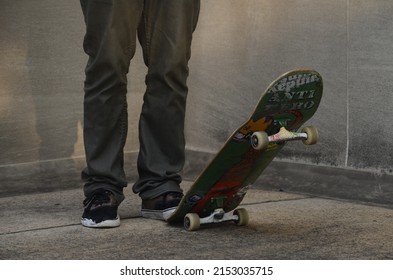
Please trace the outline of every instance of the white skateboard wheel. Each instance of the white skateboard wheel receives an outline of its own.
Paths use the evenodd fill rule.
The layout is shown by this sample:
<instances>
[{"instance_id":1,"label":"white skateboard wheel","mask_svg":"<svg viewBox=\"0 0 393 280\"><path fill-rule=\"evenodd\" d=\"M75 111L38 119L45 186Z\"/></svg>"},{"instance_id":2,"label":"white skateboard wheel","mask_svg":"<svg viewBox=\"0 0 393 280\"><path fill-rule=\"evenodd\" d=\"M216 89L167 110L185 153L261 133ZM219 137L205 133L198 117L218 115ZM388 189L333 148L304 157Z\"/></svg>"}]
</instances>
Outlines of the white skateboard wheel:
<instances>
[{"instance_id":1,"label":"white skateboard wheel","mask_svg":"<svg viewBox=\"0 0 393 280\"><path fill-rule=\"evenodd\" d=\"M253 133L250 140L251 142L252 147L256 150L263 150L267 148L269 144L268 134L264 131L258 131Z\"/></svg>"},{"instance_id":2,"label":"white skateboard wheel","mask_svg":"<svg viewBox=\"0 0 393 280\"><path fill-rule=\"evenodd\" d=\"M235 221L236 225L240 226L247 225L249 221L249 217L248 212L247 210L243 208L239 208L234 211L233 214L239 218L237 219L239 220Z\"/></svg>"},{"instance_id":3,"label":"white skateboard wheel","mask_svg":"<svg viewBox=\"0 0 393 280\"><path fill-rule=\"evenodd\" d=\"M188 231L195 231L199 229L200 225L200 219L198 215L199 214L193 213L188 213L184 218L184 228Z\"/></svg>"},{"instance_id":4,"label":"white skateboard wheel","mask_svg":"<svg viewBox=\"0 0 393 280\"><path fill-rule=\"evenodd\" d=\"M309 127L304 127L302 130L302 132L307 134L307 139L303 140L303 143L306 145L313 145L317 143L319 138L319 134L317 129L313 126L307 126Z\"/></svg>"}]
</instances>

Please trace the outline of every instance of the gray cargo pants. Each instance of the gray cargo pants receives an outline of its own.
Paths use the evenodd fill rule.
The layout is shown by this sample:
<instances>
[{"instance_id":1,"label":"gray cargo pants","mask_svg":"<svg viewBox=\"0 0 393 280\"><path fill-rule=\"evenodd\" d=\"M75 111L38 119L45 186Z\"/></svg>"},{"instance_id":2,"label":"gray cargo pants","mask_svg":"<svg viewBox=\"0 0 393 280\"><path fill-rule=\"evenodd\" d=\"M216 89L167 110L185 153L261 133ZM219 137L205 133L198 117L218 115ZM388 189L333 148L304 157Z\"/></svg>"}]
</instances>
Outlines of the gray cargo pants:
<instances>
[{"instance_id":1,"label":"gray cargo pants","mask_svg":"<svg viewBox=\"0 0 393 280\"><path fill-rule=\"evenodd\" d=\"M190 58L192 35L198 21L200 0L80 0L86 24L86 33L83 46L86 53L89 57L85 71L84 124L84 140L87 166L82 172L82 178L85 182L84 191L86 197L101 188L112 191L120 202L124 199L123 190L127 183L124 167L123 150L127 135L127 78L130 62L135 53L137 36L142 47L145 64L148 68L144 101L139 123L140 152L138 158L139 179L132 188L143 199L153 198L168 192L181 192L179 185L181 178L179 174L183 167L185 154L184 124L186 101L188 90L186 82L188 75L188 62Z\"/></svg>"}]
</instances>

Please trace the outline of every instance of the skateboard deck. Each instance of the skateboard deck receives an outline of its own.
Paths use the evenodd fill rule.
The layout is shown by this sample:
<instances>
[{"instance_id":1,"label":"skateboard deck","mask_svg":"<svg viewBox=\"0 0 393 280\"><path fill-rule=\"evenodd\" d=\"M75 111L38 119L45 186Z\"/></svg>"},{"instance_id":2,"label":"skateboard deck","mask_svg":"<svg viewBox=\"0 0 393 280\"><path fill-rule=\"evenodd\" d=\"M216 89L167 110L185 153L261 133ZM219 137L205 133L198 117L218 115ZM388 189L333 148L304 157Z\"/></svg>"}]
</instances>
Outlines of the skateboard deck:
<instances>
[{"instance_id":1,"label":"skateboard deck","mask_svg":"<svg viewBox=\"0 0 393 280\"><path fill-rule=\"evenodd\" d=\"M277 78L266 90L258 102L250 118L233 133L221 149L195 181L189 190L184 196L176 210L165 219L168 223L183 222L186 230L197 230L202 223L214 223L231 220L240 226L248 223L248 215L245 209L236 209L243 199L248 190L288 141L293 140L302 140L306 144L315 144L318 138L318 133L315 127L307 127L301 132L297 132L301 126L313 116L319 106L323 90L323 83L321 75L314 70L298 69L286 73Z\"/></svg>"}]
</instances>

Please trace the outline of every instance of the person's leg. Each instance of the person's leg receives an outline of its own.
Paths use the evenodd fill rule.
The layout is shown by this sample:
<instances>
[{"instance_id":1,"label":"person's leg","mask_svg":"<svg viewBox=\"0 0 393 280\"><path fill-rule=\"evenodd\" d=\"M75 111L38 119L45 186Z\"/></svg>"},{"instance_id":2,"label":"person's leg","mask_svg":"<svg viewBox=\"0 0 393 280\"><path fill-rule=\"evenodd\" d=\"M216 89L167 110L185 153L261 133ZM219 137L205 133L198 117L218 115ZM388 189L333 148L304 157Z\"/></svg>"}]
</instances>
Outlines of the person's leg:
<instances>
[{"instance_id":1,"label":"person's leg","mask_svg":"<svg viewBox=\"0 0 393 280\"><path fill-rule=\"evenodd\" d=\"M181 193L180 185L181 179L180 173L184 165L185 155L184 122L188 89L186 81L189 73L188 62L190 58L192 35L198 20L200 5L200 0L173 0L169 1L155 0L146 0L145 3L143 20L139 29L139 38L143 49L144 59L148 69L146 80L147 87L139 125L140 149L138 160L138 170L140 178L133 187L134 192L139 194L143 201L153 199L168 193Z\"/></svg>"},{"instance_id":2,"label":"person's leg","mask_svg":"<svg viewBox=\"0 0 393 280\"><path fill-rule=\"evenodd\" d=\"M84 140L87 166L82 173L82 177L85 182L84 191L86 197L85 206L85 212L90 212L97 207L91 205L94 201L95 193L109 193L114 197L105 199L115 208L117 214L117 206L124 198L123 188L127 186L126 177L123 168L123 151L127 134L127 76L130 61L135 52L137 28L141 17L143 6L143 1L113 0L80 0L86 24L86 34L84 40L84 49L89 58L85 71L86 75L84 88L85 92L84 101ZM105 206L105 202L99 201Z\"/></svg>"}]
</instances>

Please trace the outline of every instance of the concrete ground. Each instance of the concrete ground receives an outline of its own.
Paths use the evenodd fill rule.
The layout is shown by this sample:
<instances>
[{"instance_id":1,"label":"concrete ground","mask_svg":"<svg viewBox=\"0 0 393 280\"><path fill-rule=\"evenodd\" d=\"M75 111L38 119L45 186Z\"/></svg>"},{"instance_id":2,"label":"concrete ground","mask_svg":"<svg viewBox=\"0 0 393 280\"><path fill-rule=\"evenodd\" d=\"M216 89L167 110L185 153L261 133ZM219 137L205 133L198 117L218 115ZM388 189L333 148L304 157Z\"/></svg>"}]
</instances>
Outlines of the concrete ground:
<instances>
[{"instance_id":1,"label":"concrete ground","mask_svg":"<svg viewBox=\"0 0 393 280\"><path fill-rule=\"evenodd\" d=\"M0 259L7 260L34 259L158 259L272 259L297 260L308 259L393 259L393 241L391 233L393 232L393 209L351 201L330 199L307 195L259 189L257 184L247 195L242 205L249 210L250 221L247 226L239 227L232 223L227 223L202 227L198 232L186 232L181 225L171 226L162 221L140 218L140 199L131 192L131 188L126 189L127 198L120 207L121 227L108 229L93 229L82 227L79 221L82 210L82 193L81 189L4 197L0 198ZM192 182L184 182L184 189L188 188Z\"/></svg>"}]
</instances>

